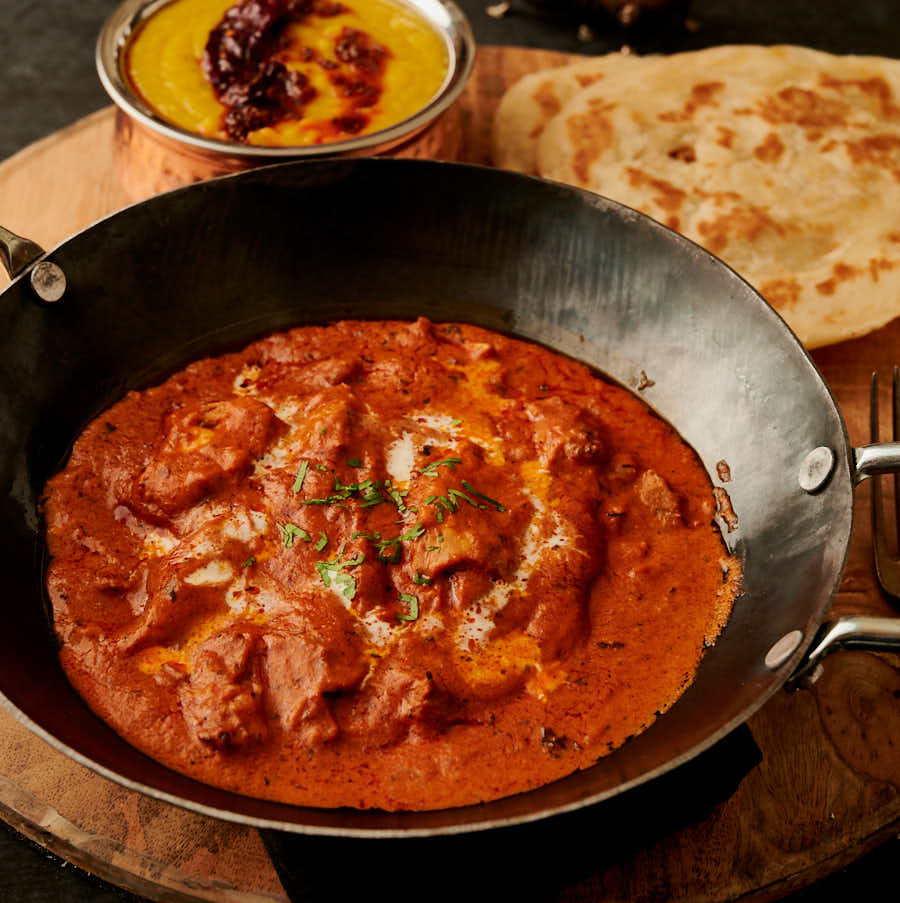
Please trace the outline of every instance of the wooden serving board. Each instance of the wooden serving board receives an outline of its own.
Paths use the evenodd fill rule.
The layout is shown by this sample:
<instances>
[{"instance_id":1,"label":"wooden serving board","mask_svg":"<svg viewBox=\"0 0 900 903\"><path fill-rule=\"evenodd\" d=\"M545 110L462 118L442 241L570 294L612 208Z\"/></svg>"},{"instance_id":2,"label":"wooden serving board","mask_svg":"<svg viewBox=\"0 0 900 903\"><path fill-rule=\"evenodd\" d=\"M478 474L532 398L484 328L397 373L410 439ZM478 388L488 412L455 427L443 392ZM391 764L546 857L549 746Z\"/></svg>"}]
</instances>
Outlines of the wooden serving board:
<instances>
[{"instance_id":1,"label":"wooden serving board","mask_svg":"<svg viewBox=\"0 0 900 903\"><path fill-rule=\"evenodd\" d=\"M819 682L810 691L777 694L749 724L763 761L742 780L735 793L702 822L675 832L585 878L582 870L560 889L559 900L671 900L710 903L735 899L770 900L809 884L848 863L900 830L900 657L845 652L829 659ZM74 863L125 888L158 901L212 900L246 903L287 899L257 831L192 814L128 791L74 763L44 743L6 713L0 711L0 815L18 830ZM128 202L113 167L114 110L108 107L31 146L0 165L0 223L48 247ZM522 74L571 60L569 55L549 51L483 47L462 103L462 160L489 164L490 118L504 89ZM854 445L867 442L868 380L872 369L887 370L900 355L900 320L867 337L820 351L815 356L847 420ZM845 578L834 604L834 614L892 614L876 583L871 562L867 487L857 491L857 520Z\"/></svg>"}]
</instances>

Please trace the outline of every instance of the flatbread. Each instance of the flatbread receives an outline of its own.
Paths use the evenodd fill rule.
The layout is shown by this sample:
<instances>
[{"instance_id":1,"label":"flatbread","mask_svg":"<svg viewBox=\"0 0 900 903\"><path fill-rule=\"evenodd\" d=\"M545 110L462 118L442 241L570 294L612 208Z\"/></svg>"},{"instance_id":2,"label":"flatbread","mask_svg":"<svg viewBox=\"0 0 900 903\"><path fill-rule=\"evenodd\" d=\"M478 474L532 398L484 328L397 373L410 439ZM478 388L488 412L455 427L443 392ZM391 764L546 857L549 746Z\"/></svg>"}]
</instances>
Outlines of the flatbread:
<instances>
[{"instance_id":1,"label":"flatbread","mask_svg":"<svg viewBox=\"0 0 900 903\"><path fill-rule=\"evenodd\" d=\"M493 119L492 136L492 154L494 164L502 168L533 174L537 173L536 153L538 140L545 126L576 93L606 77L607 73L617 73L629 68L635 58L619 53L612 53L603 56L587 57L574 63L529 74L518 80L503 96Z\"/></svg>"},{"instance_id":2,"label":"flatbread","mask_svg":"<svg viewBox=\"0 0 900 903\"><path fill-rule=\"evenodd\" d=\"M739 272L778 310L808 348L863 335L900 314L900 61L875 57L836 56L800 47L729 46L636 61L575 94L543 128L537 142L537 170L540 175L585 187L641 210L707 248Z\"/></svg>"}]
</instances>

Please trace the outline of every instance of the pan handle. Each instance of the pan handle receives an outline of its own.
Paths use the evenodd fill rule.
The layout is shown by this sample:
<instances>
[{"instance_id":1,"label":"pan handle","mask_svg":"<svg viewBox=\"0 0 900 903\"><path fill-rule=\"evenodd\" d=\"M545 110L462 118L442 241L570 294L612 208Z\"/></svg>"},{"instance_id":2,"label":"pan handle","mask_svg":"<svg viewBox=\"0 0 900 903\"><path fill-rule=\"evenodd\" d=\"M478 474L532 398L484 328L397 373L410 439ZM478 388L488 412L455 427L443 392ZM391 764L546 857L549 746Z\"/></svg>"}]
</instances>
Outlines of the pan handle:
<instances>
[{"instance_id":1,"label":"pan handle","mask_svg":"<svg viewBox=\"0 0 900 903\"><path fill-rule=\"evenodd\" d=\"M0 226L0 260L11 279L16 278L44 254L44 250L36 243L20 236Z\"/></svg>"},{"instance_id":2,"label":"pan handle","mask_svg":"<svg viewBox=\"0 0 900 903\"><path fill-rule=\"evenodd\" d=\"M30 283L35 294L44 302L53 303L60 300L66 290L66 278L61 268L55 263L49 260L42 260L46 253L41 246L0 226L0 261L12 280L30 270Z\"/></svg>"},{"instance_id":3,"label":"pan handle","mask_svg":"<svg viewBox=\"0 0 900 903\"><path fill-rule=\"evenodd\" d=\"M853 449L854 484L857 485L870 476L885 473L895 473L900 472L900 442L888 442L869 445Z\"/></svg>"},{"instance_id":4,"label":"pan handle","mask_svg":"<svg viewBox=\"0 0 900 903\"><path fill-rule=\"evenodd\" d=\"M900 618L864 616L847 616L823 623L813 640L805 659L791 677L789 685L793 688L809 686L817 680L822 670L821 661L832 652L842 649L859 649L889 651L900 651Z\"/></svg>"}]
</instances>

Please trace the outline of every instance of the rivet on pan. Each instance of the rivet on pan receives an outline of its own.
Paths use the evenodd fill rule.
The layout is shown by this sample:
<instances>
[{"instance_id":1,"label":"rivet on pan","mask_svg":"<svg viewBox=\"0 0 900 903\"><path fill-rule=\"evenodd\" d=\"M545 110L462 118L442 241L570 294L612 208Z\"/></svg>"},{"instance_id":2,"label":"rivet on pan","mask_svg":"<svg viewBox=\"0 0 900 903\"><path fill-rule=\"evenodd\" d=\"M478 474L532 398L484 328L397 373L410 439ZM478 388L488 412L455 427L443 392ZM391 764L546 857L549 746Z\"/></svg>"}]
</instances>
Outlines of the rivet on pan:
<instances>
[{"instance_id":1,"label":"rivet on pan","mask_svg":"<svg viewBox=\"0 0 900 903\"><path fill-rule=\"evenodd\" d=\"M809 493L815 492L823 487L832 473L835 461L835 456L831 449L823 445L812 450L806 457L801 465L799 475L800 488Z\"/></svg>"},{"instance_id":2,"label":"rivet on pan","mask_svg":"<svg viewBox=\"0 0 900 903\"><path fill-rule=\"evenodd\" d=\"M773 645L765 656L765 665L769 668L774 670L786 662L798 647L803 639L803 633L799 630L793 630L786 634Z\"/></svg>"},{"instance_id":3,"label":"rivet on pan","mask_svg":"<svg viewBox=\"0 0 900 903\"><path fill-rule=\"evenodd\" d=\"M67 284L64 272L58 265L49 261L41 261L32 268L30 275L31 286L40 299L49 303L57 302L63 297Z\"/></svg>"}]
</instances>

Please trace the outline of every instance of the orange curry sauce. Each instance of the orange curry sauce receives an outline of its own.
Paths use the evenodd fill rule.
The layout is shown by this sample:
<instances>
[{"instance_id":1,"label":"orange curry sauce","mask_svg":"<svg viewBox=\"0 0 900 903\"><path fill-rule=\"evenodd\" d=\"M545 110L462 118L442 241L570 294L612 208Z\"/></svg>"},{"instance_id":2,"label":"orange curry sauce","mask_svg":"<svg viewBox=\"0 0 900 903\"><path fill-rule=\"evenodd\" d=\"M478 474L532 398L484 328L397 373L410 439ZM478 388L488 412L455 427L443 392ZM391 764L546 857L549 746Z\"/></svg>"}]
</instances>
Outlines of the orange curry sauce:
<instances>
[{"instance_id":1,"label":"orange curry sauce","mask_svg":"<svg viewBox=\"0 0 900 903\"><path fill-rule=\"evenodd\" d=\"M348 321L274 335L232 355L197 362L154 389L131 394L86 427L65 468L47 485L45 509L51 560L47 577L64 669L91 707L128 741L169 766L202 781L249 795L305 805L432 809L489 800L538 786L590 765L649 724L681 694L730 612L740 572L715 525L711 483L692 450L635 396L593 375L587 367L539 347L465 325Z\"/></svg>"}]
</instances>

